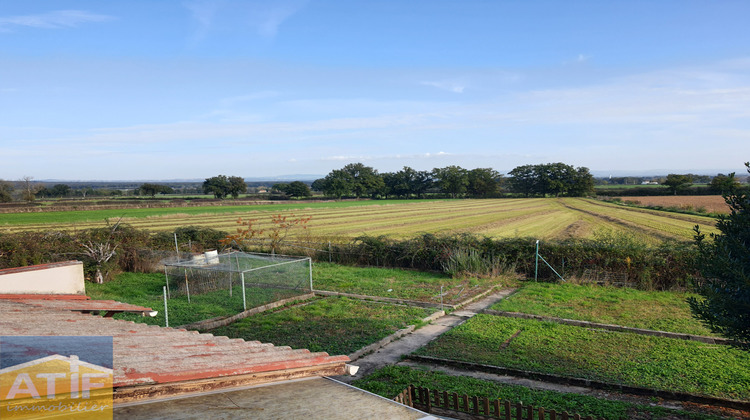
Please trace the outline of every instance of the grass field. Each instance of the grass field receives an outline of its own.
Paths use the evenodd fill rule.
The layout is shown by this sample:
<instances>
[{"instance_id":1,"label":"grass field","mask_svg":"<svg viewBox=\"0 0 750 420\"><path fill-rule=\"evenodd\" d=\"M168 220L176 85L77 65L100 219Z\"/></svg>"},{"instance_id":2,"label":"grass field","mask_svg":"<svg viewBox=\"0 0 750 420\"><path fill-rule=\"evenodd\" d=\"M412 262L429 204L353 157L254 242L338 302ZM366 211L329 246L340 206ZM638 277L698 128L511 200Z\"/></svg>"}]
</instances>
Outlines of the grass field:
<instances>
[{"instance_id":1,"label":"grass field","mask_svg":"<svg viewBox=\"0 0 750 420\"><path fill-rule=\"evenodd\" d=\"M658 419L718 419L722 417L687 412L627 402L599 399L592 396L528 388L517 385L511 385L468 377L452 376L439 371L413 368L402 366L388 366L373 373L365 378L355 381L353 385L390 399L394 397L409 385L425 387L464 395L492 398L513 403L520 402L537 407L543 407L548 411L553 409L559 412L565 411L598 418L617 419L639 418Z\"/></svg>"},{"instance_id":2,"label":"grass field","mask_svg":"<svg viewBox=\"0 0 750 420\"><path fill-rule=\"evenodd\" d=\"M518 292L494 305L491 309L580 320L671 332L701 335L712 335L709 329L692 317L686 300L689 294L680 292L666 291L644 291L628 288L620 288L609 286L600 286L527 282Z\"/></svg>"},{"instance_id":3,"label":"grass field","mask_svg":"<svg viewBox=\"0 0 750 420\"><path fill-rule=\"evenodd\" d=\"M421 324L421 320L436 311L432 309L390 305L344 298L323 298L308 304L296 306L272 313L245 318L230 325L212 330L213 334L248 340L256 340L294 348L305 348L311 351L324 351L330 354L349 354L381 339L408 325Z\"/></svg>"},{"instance_id":4,"label":"grass field","mask_svg":"<svg viewBox=\"0 0 750 420\"><path fill-rule=\"evenodd\" d=\"M313 266L314 289L384 297L388 297L426 302L437 304L441 303L440 295L442 285L443 303L448 304L454 304L485 291L502 281L510 281L510 279L488 278L452 278L447 275L439 273L387 268L355 267L316 262Z\"/></svg>"},{"instance_id":5,"label":"grass field","mask_svg":"<svg viewBox=\"0 0 750 420\"><path fill-rule=\"evenodd\" d=\"M534 320L516 319L479 314L416 352L425 355L532 371L670 391L676 391L746 401L750 401L750 353L723 345L711 345L691 341L591 329Z\"/></svg>"},{"instance_id":6,"label":"grass field","mask_svg":"<svg viewBox=\"0 0 750 420\"><path fill-rule=\"evenodd\" d=\"M497 238L510 237L535 237L541 239L580 237L592 237L596 231L629 232L647 242L655 242L667 239L691 240L693 226L700 225L704 232L714 232L715 220L711 218L620 206L590 199L572 198L549 198L545 199L431 200L398 200L307 203L289 203L265 205L196 207L4 214L0 215L0 231L79 229L102 226L123 216L123 221L135 227L154 231L169 230L182 226L204 226L227 231L234 231L237 219L257 219L256 228L269 229L271 215L279 213L312 216L305 234L316 237L350 238L362 235L387 235L397 238L411 237L421 233L451 233L468 232Z\"/></svg>"}]
</instances>

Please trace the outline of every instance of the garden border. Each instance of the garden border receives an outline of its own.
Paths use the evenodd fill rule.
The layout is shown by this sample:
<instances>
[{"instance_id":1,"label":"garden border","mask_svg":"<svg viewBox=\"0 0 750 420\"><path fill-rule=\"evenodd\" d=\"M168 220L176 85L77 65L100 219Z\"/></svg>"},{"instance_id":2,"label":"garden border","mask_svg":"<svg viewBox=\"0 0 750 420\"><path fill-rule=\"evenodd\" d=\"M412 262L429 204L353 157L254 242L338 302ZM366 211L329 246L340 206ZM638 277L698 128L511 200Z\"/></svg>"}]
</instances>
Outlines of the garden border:
<instances>
[{"instance_id":1,"label":"garden border","mask_svg":"<svg viewBox=\"0 0 750 420\"><path fill-rule=\"evenodd\" d=\"M673 391L667 391L605 382L594 380L557 375L510 368L434 357L410 354L405 358L416 362L448 366L466 370L473 370L496 374L520 377L567 385L587 387L608 390L613 390L625 393L648 396L655 396L660 398L718 406L746 411L750 410L750 401L733 400Z\"/></svg>"},{"instance_id":2,"label":"garden border","mask_svg":"<svg viewBox=\"0 0 750 420\"><path fill-rule=\"evenodd\" d=\"M697 335L639 328L622 326L613 324L608 324L554 317L516 312L500 311L489 309L485 309L481 313L496 316L536 320L553 322L561 324L569 325L587 328L594 328L620 332L628 332L643 335L695 341L710 344L731 345L736 343L735 341L723 338Z\"/></svg>"},{"instance_id":3,"label":"garden border","mask_svg":"<svg viewBox=\"0 0 750 420\"><path fill-rule=\"evenodd\" d=\"M214 318L176 327L174 328L206 331L231 324L232 323L255 314L263 312L283 306L298 301L304 301L312 299L316 296L314 293L308 293L306 294L280 300L264 305L246 310L231 316L225 317Z\"/></svg>"}]
</instances>

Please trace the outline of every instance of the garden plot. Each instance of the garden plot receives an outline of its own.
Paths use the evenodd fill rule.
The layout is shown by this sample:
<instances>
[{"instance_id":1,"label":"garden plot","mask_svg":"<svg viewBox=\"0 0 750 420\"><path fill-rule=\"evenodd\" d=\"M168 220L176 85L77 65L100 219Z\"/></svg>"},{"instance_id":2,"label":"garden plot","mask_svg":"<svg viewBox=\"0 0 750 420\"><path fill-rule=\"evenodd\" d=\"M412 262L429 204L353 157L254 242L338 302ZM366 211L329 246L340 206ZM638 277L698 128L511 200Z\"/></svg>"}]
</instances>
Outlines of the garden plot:
<instances>
[{"instance_id":1,"label":"garden plot","mask_svg":"<svg viewBox=\"0 0 750 420\"><path fill-rule=\"evenodd\" d=\"M593 380L615 384L743 401L750 401L750 353L725 345L712 345L690 341L584 328L534 320L516 319L480 314L442 336L415 354L556 375Z\"/></svg>"},{"instance_id":2,"label":"garden plot","mask_svg":"<svg viewBox=\"0 0 750 420\"><path fill-rule=\"evenodd\" d=\"M319 298L308 304L296 305L274 312L246 318L229 325L212 330L212 334L265 342L271 342L276 345L308 349L313 352L324 351L330 354L350 354L363 347L376 342L397 331L410 325L422 325L422 319L432 314L434 310L422 308L392 305L338 297Z\"/></svg>"},{"instance_id":3,"label":"garden plot","mask_svg":"<svg viewBox=\"0 0 750 420\"><path fill-rule=\"evenodd\" d=\"M492 306L492 310L514 312L618 325L629 327L698 335L712 335L709 329L692 316L686 300L691 294L683 292L665 291L643 291L630 288L621 288L609 286L583 285L564 283L541 283L527 282L518 292Z\"/></svg>"},{"instance_id":4,"label":"garden plot","mask_svg":"<svg viewBox=\"0 0 750 420\"><path fill-rule=\"evenodd\" d=\"M441 273L427 272L389 268L357 267L318 262L313 265L314 288L320 290L410 300L440 305L442 301L446 305L456 304L487 291L500 283L504 279L496 278L480 278L476 277L462 278L453 278Z\"/></svg>"}]
</instances>

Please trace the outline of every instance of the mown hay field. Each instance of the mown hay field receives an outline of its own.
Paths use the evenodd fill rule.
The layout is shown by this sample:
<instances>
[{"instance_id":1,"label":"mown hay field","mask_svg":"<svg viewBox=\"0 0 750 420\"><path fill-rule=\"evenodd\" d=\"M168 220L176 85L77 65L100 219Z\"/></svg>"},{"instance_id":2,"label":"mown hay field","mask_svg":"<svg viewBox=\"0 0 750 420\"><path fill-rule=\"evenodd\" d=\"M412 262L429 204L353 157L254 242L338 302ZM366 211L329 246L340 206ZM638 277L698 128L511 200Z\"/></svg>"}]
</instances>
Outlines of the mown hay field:
<instances>
[{"instance_id":1,"label":"mown hay field","mask_svg":"<svg viewBox=\"0 0 750 420\"><path fill-rule=\"evenodd\" d=\"M729 208L722 196L718 195L714 196L676 196L644 196L618 197L626 202L633 202L639 205L646 206L674 207L679 209L696 211L701 210L712 213L729 213Z\"/></svg>"},{"instance_id":2,"label":"mown hay field","mask_svg":"<svg viewBox=\"0 0 750 420\"><path fill-rule=\"evenodd\" d=\"M166 231L182 226L204 226L233 233L240 217L244 220L255 219L254 228L267 229L271 226L271 214L312 216L305 230L294 228L293 233L328 238L351 238L363 235L387 235L394 238L405 238L424 233L448 234L465 232L497 238L514 237L533 237L541 239L553 239L577 237L586 238L593 237L599 232L628 233L651 243L670 239L691 240L694 226L699 224L704 232L714 232L715 220L709 217L698 216L627 207L590 199L576 198L536 198L524 199L369 201L352 205L335 202L325 203L286 203L282 206L274 205L232 206L231 211L226 207L215 207L176 209L122 209L91 212L69 212L6 214L0 215L0 232L31 230L70 230L105 226L119 219L137 228L155 231Z\"/></svg>"}]
</instances>

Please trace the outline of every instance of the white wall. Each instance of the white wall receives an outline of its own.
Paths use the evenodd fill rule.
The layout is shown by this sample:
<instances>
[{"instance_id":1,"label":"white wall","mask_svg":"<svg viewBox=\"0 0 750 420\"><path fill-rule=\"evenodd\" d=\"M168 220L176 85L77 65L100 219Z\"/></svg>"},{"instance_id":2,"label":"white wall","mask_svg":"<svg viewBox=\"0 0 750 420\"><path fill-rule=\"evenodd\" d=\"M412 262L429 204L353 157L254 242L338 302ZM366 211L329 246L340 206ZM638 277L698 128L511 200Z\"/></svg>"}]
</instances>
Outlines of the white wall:
<instances>
[{"instance_id":1,"label":"white wall","mask_svg":"<svg viewBox=\"0 0 750 420\"><path fill-rule=\"evenodd\" d=\"M79 261L67 261L65 262L46 264L0 270L0 294L85 294L85 287L83 269L83 263Z\"/></svg>"}]
</instances>

